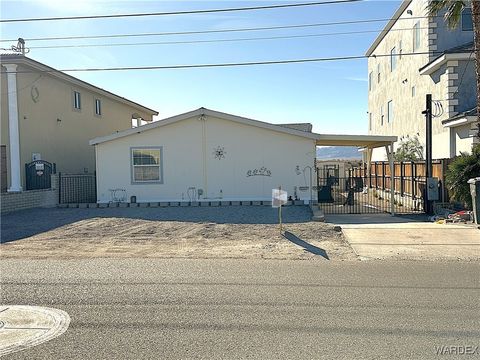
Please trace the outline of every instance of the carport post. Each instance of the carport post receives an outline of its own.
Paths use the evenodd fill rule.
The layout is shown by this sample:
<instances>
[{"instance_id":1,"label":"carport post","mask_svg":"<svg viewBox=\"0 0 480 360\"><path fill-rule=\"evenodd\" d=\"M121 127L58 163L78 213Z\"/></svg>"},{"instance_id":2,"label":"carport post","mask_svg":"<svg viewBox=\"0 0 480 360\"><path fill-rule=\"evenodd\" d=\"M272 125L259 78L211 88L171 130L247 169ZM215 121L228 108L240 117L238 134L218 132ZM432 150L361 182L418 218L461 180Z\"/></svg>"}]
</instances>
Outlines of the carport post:
<instances>
[{"instance_id":1,"label":"carport post","mask_svg":"<svg viewBox=\"0 0 480 360\"><path fill-rule=\"evenodd\" d=\"M366 150L366 154L367 160L366 158L367 168L367 172L366 176L368 176L368 184L370 188L371 186L371 162L373 149L371 147L367 147Z\"/></svg>"},{"instance_id":2,"label":"carport post","mask_svg":"<svg viewBox=\"0 0 480 360\"><path fill-rule=\"evenodd\" d=\"M393 216L395 215L395 211L394 200L395 202L394 185L395 181L394 176L394 169L393 148L393 142L391 142L391 144L385 146L386 151L389 162L390 172L390 203L391 215Z\"/></svg>"}]
</instances>

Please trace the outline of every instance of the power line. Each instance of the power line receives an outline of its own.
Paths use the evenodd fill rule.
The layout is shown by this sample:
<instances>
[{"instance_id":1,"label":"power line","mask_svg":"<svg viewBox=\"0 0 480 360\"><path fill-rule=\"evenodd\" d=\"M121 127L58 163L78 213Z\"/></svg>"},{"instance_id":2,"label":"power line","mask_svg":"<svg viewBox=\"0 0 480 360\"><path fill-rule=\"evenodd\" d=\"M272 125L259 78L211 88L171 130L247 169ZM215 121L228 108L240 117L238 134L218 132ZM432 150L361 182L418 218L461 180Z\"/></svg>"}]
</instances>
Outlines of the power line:
<instances>
[{"instance_id":1,"label":"power line","mask_svg":"<svg viewBox=\"0 0 480 360\"><path fill-rule=\"evenodd\" d=\"M149 70L185 69L200 68L238 67L243 66L268 65L304 63L317 62L345 61L350 60L357 60L367 58L369 57L366 55L355 55L351 56L346 56L302 59L281 60L265 61L243 62L228 63L198 64L152 66L115 67L107 68L76 68L56 70L57 69L45 70L23 70L11 72L7 71L1 73L3 74L14 73L47 73L60 71L63 72L88 72L111 71ZM403 53L402 56L431 55L441 54L443 52L416 52L412 53ZM391 57L391 54L378 54L372 57L378 58L381 57ZM398 54L394 56L400 56Z\"/></svg>"},{"instance_id":2,"label":"power line","mask_svg":"<svg viewBox=\"0 0 480 360\"><path fill-rule=\"evenodd\" d=\"M287 35L283 36L261 37L244 38L222 39L198 40L175 41L155 42L118 43L90 44L64 45L36 46L27 47L29 49L47 49L70 48L104 47L133 46L162 45L191 44L212 43L233 42L254 41L269 40L292 39L305 38L320 37L333 36L350 35L372 33L381 33L388 32L385 30L366 30L362 31L339 32L329 33L308 34L298 35ZM413 29L409 28L407 29L392 29L387 31L403 31L407 30L410 31Z\"/></svg>"},{"instance_id":3,"label":"power line","mask_svg":"<svg viewBox=\"0 0 480 360\"><path fill-rule=\"evenodd\" d=\"M317 27L326 26L357 24L381 22L392 20L389 18L384 18L382 19L348 20L348 21L329 22L291 25L284 25L264 27L237 28L209 30L186 31L149 33L135 33L121 34L99 35L81 36L49 37L23 38L27 41L40 41L63 40L95 39L106 38L140 37L155 36L187 35L217 33L240 32L276 30L299 28ZM429 17L410 17L408 18L400 18L396 20L424 19ZM17 41L17 39L6 39L0 41L5 42L10 41Z\"/></svg>"},{"instance_id":4,"label":"power line","mask_svg":"<svg viewBox=\"0 0 480 360\"><path fill-rule=\"evenodd\" d=\"M60 17L32 18L6 19L0 21L0 23L27 22L47 21L70 20L96 19L105 18L115 18L136 17L159 16L181 15L192 14L218 13L221 12L233 12L246 11L261 10L287 8L302 7L335 4L348 3L364 1L365 0L333 0L331 1L324 1L304 3L274 5L258 6L217 9L195 10L164 12L137 13L133 14L123 14L101 15L76 16Z\"/></svg>"}]
</instances>

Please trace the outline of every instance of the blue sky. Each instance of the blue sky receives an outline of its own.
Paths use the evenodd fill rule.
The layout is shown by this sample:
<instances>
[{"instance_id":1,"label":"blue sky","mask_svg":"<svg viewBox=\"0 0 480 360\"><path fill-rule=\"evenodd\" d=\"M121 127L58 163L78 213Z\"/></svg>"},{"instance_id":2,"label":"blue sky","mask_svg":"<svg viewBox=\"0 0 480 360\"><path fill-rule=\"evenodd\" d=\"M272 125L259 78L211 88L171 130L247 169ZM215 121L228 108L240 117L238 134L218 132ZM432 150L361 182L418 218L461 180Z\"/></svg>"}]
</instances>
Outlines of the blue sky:
<instances>
[{"instance_id":1,"label":"blue sky","mask_svg":"<svg viewBox=\"0 0 480 360\"><path fill-rule=\"evenodd\" d=\"M315 132L367 134L367 69L366 59L353 61L312 63L247 67L107 72L76 72L72 75L157 110L162 118L203 107L274 123L297 122L312 122ZM260 61L358 55L363 55L376 36L375 32L364 34L239 42L83 48L33 49L27 56L58 69L75 68L165 65ZM303 24L379 18L389 18L401 1L369 1L358 3L245 12L152 17L22 23L6 23L1 26L1 39L57 36L202 30ZM173 11L266 5L282 3L278 1L84 1L39 0L35 1L3 1L1 3L1 18L14 18ZM65 41L27 41L27 46L120 43L224 39L356 31L381 29L386 22L378 23L234 33L201 34L197 35ZM2 42L2 47L7 48L14 43Z\"/></svg>"}]
</instances>

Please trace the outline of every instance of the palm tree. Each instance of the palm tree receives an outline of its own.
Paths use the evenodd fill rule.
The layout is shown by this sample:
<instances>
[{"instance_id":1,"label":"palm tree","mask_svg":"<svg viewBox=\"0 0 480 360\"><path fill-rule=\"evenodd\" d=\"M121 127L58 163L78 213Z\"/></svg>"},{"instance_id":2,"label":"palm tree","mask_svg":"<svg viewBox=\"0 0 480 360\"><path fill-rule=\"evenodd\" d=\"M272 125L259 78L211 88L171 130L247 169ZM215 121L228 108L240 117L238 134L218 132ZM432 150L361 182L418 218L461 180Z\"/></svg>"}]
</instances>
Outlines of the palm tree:
<instances>
[{"instance_id":1,"label":"palm tree","mask_svg":"<svg viewBox=\"0 0 480 360\"><path fill-rule=\"evenodd\" d=\"M456 28L459 24L461 20L461 15L464 8L471 6L472 11L474 38L474 48L476 69L477 91L477 137L480 138L480 113L479 109L480 99L480 0L431 0L427 6L427 11L429 16L435 16L443 10L446 10L444 18L449 28Z\"/></svg>"}]
</instances>

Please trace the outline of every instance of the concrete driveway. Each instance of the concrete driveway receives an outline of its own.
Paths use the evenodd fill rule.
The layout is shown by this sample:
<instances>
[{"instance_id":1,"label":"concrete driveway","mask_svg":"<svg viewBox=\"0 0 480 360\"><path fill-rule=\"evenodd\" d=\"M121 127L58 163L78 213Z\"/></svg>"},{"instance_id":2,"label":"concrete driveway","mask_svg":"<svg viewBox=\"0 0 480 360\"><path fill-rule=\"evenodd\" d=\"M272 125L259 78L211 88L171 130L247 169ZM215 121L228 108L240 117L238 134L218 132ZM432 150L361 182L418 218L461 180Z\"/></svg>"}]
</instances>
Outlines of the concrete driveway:
<instances>
[{"instance_id":1,"label":"concrete driveway","mask_svg":"<svg viewBox=\"0 0 480 360\"><path fill-rule=\"evenodd\" d=\"M341 226L344 236L357 254L364 259L394 259L435 260L439 259L452 260L480 260L480 231L475 225L453 224L442 225L425 221L423 217L393 217L387 214L371 214L367 215L326 215L326 221Z\"/></svg>"}]
</instances>

